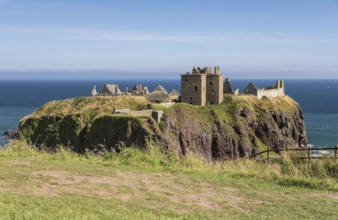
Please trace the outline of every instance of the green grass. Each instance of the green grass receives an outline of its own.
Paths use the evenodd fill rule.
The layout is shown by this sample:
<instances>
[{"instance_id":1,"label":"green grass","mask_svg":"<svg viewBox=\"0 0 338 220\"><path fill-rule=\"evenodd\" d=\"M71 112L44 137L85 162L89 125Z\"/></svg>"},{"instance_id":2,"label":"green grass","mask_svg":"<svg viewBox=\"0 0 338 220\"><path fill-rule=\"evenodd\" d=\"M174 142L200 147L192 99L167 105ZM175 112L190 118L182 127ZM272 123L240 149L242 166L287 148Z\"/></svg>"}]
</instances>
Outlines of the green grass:
<instances>
[{"instance_id":1,"label":"green grass","mask_svg":"<svg viewBox=\"0 0 338 220\"><path fill-rule=\"evenodd\" d=\"M50 153L36 150L32 147L20 142L13 142L5 149L0 151L0 213L1 219L336 219L338 203L338 164L333 160L310 161L298 161L291 158L282 161L260 162L245 160L208 164L197 158L189 157L179 159L172 155L164 155L155 147L151 148L146 152L131 148L126 148L118 155L112 151L95 155L88 152L82 156L63 149Z\"/></svg>"},{"instance_id":2,"label":"green grass","mask_svg":"<svg viewBox=\"0 0 338 220\"><path fill-rule=\"evenodd\" d=\"M113 109L113 105L119 109L124 108L128 108L132 110L144 110L149 102L146 98L142 97L132 96L118 96L114 97L110 96L100 96L96 97L82 97L71 99L56 101L52 101L47 103L40 108L29 117L54 116L65 116L70 114L74 115L86 113L94 115L105 114L111 113Z\"/></svg>"}]
</instances>

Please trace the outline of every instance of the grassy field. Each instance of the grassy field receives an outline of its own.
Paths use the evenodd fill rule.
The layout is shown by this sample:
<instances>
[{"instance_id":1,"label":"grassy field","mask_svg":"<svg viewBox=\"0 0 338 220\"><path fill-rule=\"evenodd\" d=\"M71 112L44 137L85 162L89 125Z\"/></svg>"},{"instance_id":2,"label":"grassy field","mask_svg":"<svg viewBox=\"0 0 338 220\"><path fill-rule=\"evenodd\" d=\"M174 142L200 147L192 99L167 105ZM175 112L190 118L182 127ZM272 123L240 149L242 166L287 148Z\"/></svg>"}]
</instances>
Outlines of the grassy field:
<instances>
[{"instance_id":1,"label":"grassy field","mask_svg":"<svg viewBox=\"0 0 338 220\"><path fill-rule=\"evenodd\" d=\"M171 155L163 155L155 148L146 153L135 149L124 149L120 155L112 153L78 155L62 149L53 153L39 152L26 144L19 142L14 142L5 149L0 151L0 219L7 219L337 219L338 213L338 166L336 162L328 160L323 161L299 162L288 159L284 161L266 162L260 162L244 160L214 164L206 164L195 158L188 158L178 159Z\"/></svg>"}]
</instances>

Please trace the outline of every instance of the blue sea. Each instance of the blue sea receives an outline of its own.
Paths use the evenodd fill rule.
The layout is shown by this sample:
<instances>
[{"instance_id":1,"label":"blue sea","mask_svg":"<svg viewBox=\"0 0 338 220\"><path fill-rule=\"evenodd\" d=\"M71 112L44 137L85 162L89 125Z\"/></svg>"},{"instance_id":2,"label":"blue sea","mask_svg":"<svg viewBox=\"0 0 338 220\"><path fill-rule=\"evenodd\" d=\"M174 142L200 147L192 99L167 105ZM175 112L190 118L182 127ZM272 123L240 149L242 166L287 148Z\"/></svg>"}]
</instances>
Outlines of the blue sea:
<instances>
[{"instance_id":1,"label":"blue sea","mask_svg":"<svg viewBox=\"0 0 338 220\"><path fill-rule=\"evenodd\" d=\"M45 103L52 100L58 100L89 95L93 85L97 86L98 90L102 87L104 83L118 83L121 89L127 86L130 88L136 83L148 86L151 92L158 84L162 85L169 91L175 88L180 91L180 80L167 80L163 79L161 80L4 80L0 81L0 135L9 130L16 130L20 119L24 116L33 112L39 107ZM331 147L338 144L338 80L286 80L286 93L297 101L302 107L304 113L308 135L309 143L315 146ZM259 87L263 87L274 84L275 80L234 80L232 82L233 86L240 86L241 93L246 86L251 81ZM4 145L6 141L2 136L0 139L0 145Z\"/></svg>"}]
</instances>

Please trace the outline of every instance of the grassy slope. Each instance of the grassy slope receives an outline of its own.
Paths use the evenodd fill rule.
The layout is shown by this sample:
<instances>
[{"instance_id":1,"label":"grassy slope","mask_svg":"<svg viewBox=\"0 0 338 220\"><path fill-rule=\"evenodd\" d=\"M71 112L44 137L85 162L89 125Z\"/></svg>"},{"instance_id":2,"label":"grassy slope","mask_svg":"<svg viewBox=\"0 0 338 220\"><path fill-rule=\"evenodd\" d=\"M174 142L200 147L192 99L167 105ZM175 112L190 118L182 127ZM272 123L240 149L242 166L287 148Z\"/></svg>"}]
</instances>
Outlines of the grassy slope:
<instances>
[{"instance_id":1,"label":"grassy slope","mask_svg":"<svg viewBox=\"0 0 338 220\"><path fill-rule=\"evenodd\" d=\"M0 150L0 217L7 219L61 219L195 219L336 219L338 202L338 163L320 161L297 163L291 161L266 163L251 161L238 161L221 164L207 165L195 158L186 158L179 160L171 156L164 156L154 149L146 153L133 149L125 149L119 157L113 153L105 154L100 156L86 155L82 156L62 150L54 154L38 152L26 145L19 142L15 142L5 150Z\"/></svg>"},{"instance_id":2,"label":"grassy slope","mask_svg":"<svg viewBox=\"0 0 338 220\"><path fill-rule=\"evenodd\" d=\"M57 116L76 115L88 113L93 115L106 114L110 114L112 110L113 106L115 106L119 109L124 108L129 108L132 110L144 110L150 102L143 97L131 96L124 96L114 97L108 96L106 97L83 97L57 101L52 101L47 103L36 111L29 117L53 116ZM273 98L268 98L260 100L252 96L242 95L244 96L226 96L223 103L218 106L212 105L201 108L202 110L218 109L222 109L228 112L235 110L240 107L248 107L256 111L258 108L267 109L271 109L283 111L292 111L298 104L288 96ZM160 109L165 110L167 109L157 104L152 104L155 109ZM195 106L191 106L191 108L199 108ZM179 104L185 106L189 106L191 105Z\"/></svg>"},{"instance_id":3,"label":"grassy slope","mask_svg":"<svg viewBox=\"0 0 338 220\"><path fill-rule=\"evenodd\" d=\"M190 104L180 103L168 108L156 104L152 104L153 109L162 110L169 114L183 114L192 120L198 120L203 128L209 129L213 122L212 116L218 117L220 121L225 121L230 127L234 120L235 114L239 109L245 107L255 113L255 119L264 119L267 110L291 113L297 109L298 105L294 100L287 96L274 98L267 98L260 100L253 96L242 95L244 96L225 96L223 103L220 105L210 105L203 107L188 105ZM75 121L80 129L91 123L94 118L100 115L111 115L112 108L115 106L119 109L128 108L132 110L144 110L150 102L143 97L128 96L112 97L108 96L106 97L85 97L56 101L52 101L47 103L32 114L25 117L21 120L20 124L24 124L28 120L32 120L29 124L41 124L36 119L49 117L51 121L56 120L52 117L66 118L67 117ZM23 136L29 136L35 131L30 131L31 128L28 128L22 132L27 134ZM50 122L46 119L46 123L52 124L54 122ZM67 124L66 122L61 125L65 125L68 128ZM76 130L75 133L81 132L80 130ZM39 131L36 133L40 133L43 131ZM45 125L40 128L45 128Z\"/></svg>"},{"instance_id":4,"label":"grassy slope","mask_svg":"<svg viewBox=\"0 0 338 220\"><path fill-rule=\"evenodd\" d=\"M82 151L85 147L92 143L83 143L84 135L85 134L90 131L91 124L105 116L109 117L113 120L120 118L120 116L112 115L113 105L119 109L128 108L132 110L145 110L149 101L143 97L128 96L116 97L106 96L108 97L85 97L49 102L44 105L32 114L25 117L20 121L19 130L22 136L32 143L54 147L57 145L71 146L78 151ZM127 120L131 118L128 116L122 116Z\"/></svg>"}]
</instances>

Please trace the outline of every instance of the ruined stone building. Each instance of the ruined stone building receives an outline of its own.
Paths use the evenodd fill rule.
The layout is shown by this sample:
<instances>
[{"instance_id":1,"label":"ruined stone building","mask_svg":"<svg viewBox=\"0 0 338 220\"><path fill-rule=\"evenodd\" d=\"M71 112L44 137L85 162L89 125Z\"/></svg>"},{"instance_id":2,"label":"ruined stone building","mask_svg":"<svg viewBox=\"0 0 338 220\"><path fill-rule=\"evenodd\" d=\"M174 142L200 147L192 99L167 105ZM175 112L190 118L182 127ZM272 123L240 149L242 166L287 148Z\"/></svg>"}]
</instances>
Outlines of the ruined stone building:
<instances>
[{"instance_id":1,"label":"ruined stone building","mask_svg":"<svg viewBox=\"0 0 338 220\"><path fill-rule=\"evenodd\" d=\"M180 95L180 93L175 89L173 89L170 93L169 95L172 96L179 97Z\"/></svg>"},{"instance_id":2,"label":"ruined stone building","mask_svg":"<svg viewBox=\"0 0 338 220\"><path fill-rule=\"evenodd\" d=\"M232 85L230 81L230 78L226 78L225 83L224 81L224 86L223 86L224 88L223 93L226 94L235 95L239 95L239 90L238 86L235 90L232 89Z\"/></svg>"},{"instance_id":3,"label":"ruined stone building","mask_svg":"<svg viewBox=\"0 0 338 220\"><path fill-rule=\"evenodd\" d=\"M131 94L134 95L145 95L149 94L149 91L147 87L145 86L144 88L141 84L137 83L137 85L136 83L132 89ZM127 91L126 95L128 93Z\"/></svg>"},{"instance_id":4,"label":"ruined stone building","mask_svg":"<svg viewBox=\"0 0 338 220\"><path fill-rule=\"evenodd\" d=\"M245 94L250 95L248 94L254 95L258 98L260 99L264 97L273 97L284 96L285 94L285 89L284 80L278 80L274 86L269 86L265 88L260 88L262 89L257 88L253 83L249 83L249 85L245 88L244 93Z\"/></svg>"},{"instance_id":5,"label":"ruined stone building","mask_svg":"<svg viewBox=\"0 0 338 220\"><path fill-rule=\"evenodd\" d=\"M96 89L96 85L94 85L92 90L91 93L92 96L98 96L97 90Z\"/></svg>"},{"instance_id":6,"label":"ruined stone building","mask_svg":"<svg viewBox=\"0 0 338 220\"><path fill-rule=\"evenodd\" d=\"M193 67L192 73L181 74L181 101L187 103L195 105L203 106L207 104L214 104L219 105L223 100L223 76L220 72L220 67L214 67L214 74L211 67L206 67L202 68L198 67L197 69Z\"/></svg>"},{"instance_id":7,"label":"ruined stone building","mask_svg":"<svg viewBox=\"0 0 338 220\"><path fill-rule=\"evenodd\" d=\"M119 88L118 84L104 84L103 89L102 87L101 94L104 95L111 95L115 96L118 95L122 95L122 93Z\"/></svg>"},{"instance_id":8,"label":"ruined stone building","mask_svg":"<svg viewBox=\"0 0 338 220\"><path fill-rule=\"evenodd\" d=\"M166 94L168 94L167 90L161 85L157 85L154 90L153 92L160 92Z\"/></svg>"},{"instance_id":9,"label":"ruined stone building","mask_svg":"<svg viewBox=\"0 0 338 220\"><path fill-rule=\"evenodd\" d=\"M130 91L127 86L123 92L121 92L118 86L118 84L105 84L101 92L97 94L96 87L97 86L94 86L91 92L92 97L93 96L118 96L122 95L129 96L142 96L149 100L150 102L155 103L171 103L178 102L179 100L180 93L175 89L170 92L172 93L168 93L166 89L161 85L157 85L154 90L153 92L149 92L149 91L148 87L144 86L144 87L140 84L136 83Z\"/></svg>"}]
</instances>

